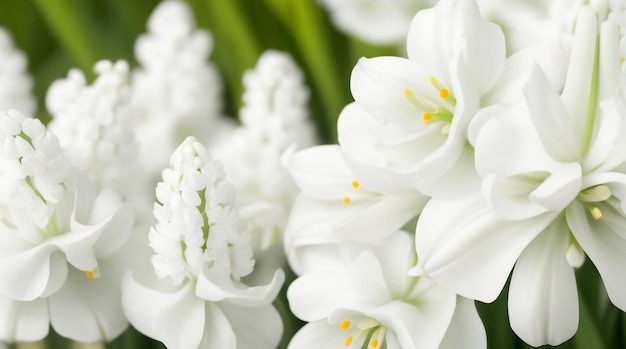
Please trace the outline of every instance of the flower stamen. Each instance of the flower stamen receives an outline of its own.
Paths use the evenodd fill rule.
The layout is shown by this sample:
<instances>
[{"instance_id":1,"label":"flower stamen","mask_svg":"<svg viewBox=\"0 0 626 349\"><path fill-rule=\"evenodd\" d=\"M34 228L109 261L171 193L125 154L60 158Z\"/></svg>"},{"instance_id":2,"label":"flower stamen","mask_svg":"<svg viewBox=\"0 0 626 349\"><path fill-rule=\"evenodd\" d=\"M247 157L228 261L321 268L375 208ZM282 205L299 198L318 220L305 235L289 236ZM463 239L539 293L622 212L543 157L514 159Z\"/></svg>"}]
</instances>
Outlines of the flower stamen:
<instances>
[{"instance_id":1,"label":"flower stamen","mask_svg":"<svg viewBox=\"0 0 626 349\"><path fill-rule=\"evenodd\" d=\"M346 330L350 327L351 323L350 320L343 320L340 325L340 327L342 330Z\"/></svg>"},{"instance_id":2,"label":"flower stamen","mask_svg":"<svg viewBox=\"0 0 626 349\"><path fill-rule=\"evenodd\" d=\"M356 180L353 180L351 183L351 184L354 189L358 189L360 186L360 182Z\"/></svg>"},{"instance_id":3,"label":"flower stamen","mask_svg":"<svg viewBox=\"0 0 626 349\"><path fill-rule=\"evenodd\" d=\"M451 105L456 105L456 101L455 97L451 94L449 90L443 86L443 85L439 80L432 76L429 79L430 84L436 89L438 90L440 98L441 98L447 102Z\"/></svg>"},{"instance_id":4,"label":"flower stamen","mask_svg":"<svg viewBox=\"0 0 626 349\"><path fill-rule=\"evenodd\" d=\"M100 271L98 267L96 267L96 268L90 271L86 271L85 274L88 279L96 279L100 278Z\"/></svg>"},{"instance_id":5,"label":"flower stamen","mask_svg":"<svg viewBox=\"0 0 626 349\"><path fill-rule=\"evenodd\" d=\"M342 200L345 205L349 205L351 201L349 197L345 196Z\"/></svg>"}]
</instances>

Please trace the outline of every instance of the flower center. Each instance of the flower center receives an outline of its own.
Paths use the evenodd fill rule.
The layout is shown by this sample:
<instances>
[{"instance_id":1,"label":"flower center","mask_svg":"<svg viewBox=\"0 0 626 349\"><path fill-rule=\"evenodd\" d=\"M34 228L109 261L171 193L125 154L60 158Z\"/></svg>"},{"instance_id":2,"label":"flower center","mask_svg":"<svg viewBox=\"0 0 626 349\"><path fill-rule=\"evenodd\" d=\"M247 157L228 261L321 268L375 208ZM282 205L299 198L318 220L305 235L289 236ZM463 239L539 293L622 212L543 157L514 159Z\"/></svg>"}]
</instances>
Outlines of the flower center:
<instances>
[{"instance_id":1,"label":"flower center","mask_svg":"<svg viewBox=\"0 0 626 349\"><path fill-rule=\"evenodd\" d=\"M454 114L454 108L457 102L453 94L437 79L431 76L429 80L430 85L438 92L439 99L435 99L422 95L416 95L412 89L408 88L404 89L404 94L407 100L413 105L422 111L422 120L425 125L430 125L436 122L443 122L444 124L441 130L441 134L448 134L450 129L450 124L452 121Z\"/></svg>"},{"instance_id":2,"label":"flower center","mask_svg":"<svg viewBox=\"0 0 626 349\"><path fill-rule=\"evenodd\" d=\"M386 347L386 328L381 323L374 319L370 318L363 318L353 327L353 320L347 319L343 320L339 325L340 329L351 333L349 334L344 341L344 346L364 349L371 348L373 349L381 347L382 348Z\"/></svg>"},{"instance_id":3,"label":"flower center","mask_svg":"<svg viewBox=\"0 0 626 349\"><path fill-rule=\"evenodd\" d=\"M602 218L602 212L597 204L607 200L613 195L609 187L605 185L598 185L593 187L588 188L580 192L578 197L581 202L588 208L593 218L597 220Z\"/></svg>"}]
</instances>

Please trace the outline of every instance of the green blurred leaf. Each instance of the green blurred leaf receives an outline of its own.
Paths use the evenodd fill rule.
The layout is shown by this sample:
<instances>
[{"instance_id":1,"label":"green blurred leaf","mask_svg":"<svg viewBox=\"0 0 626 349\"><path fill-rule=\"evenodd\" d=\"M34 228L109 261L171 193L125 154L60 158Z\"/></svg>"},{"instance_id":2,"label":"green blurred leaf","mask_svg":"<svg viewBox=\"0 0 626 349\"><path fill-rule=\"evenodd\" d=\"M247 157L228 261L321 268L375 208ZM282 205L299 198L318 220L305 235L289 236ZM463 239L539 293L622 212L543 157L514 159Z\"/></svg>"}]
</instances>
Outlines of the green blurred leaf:
<instances>
[{"instance_id":1,"label":"green blurred leaf","mask_svg":"<svg viewBox=\"0 0 626 349\"><path fill-rule=\"evenodd\" d=\"M589 310L587 305L583 298L579 296L579 307L580 311L579 322L579 327L577 332L574 337L574 341L577 349L603 349L608 348L603 342L597 327L594 323L593 317Z\"/></svg>"}]
</instances>

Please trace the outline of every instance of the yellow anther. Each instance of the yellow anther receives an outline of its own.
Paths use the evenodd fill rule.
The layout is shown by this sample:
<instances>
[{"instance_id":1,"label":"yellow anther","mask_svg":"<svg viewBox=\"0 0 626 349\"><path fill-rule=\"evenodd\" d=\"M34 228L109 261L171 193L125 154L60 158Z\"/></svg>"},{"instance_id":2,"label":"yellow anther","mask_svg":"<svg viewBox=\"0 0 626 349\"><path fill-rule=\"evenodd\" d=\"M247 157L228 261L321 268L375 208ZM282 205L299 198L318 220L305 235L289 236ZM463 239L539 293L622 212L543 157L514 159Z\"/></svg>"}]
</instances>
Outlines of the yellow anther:
<instances>
[{"instance_id":1,"label":"yellow anther","mask_svg":"<svg viewBox=\"0 0 626 349\"><path fill-rule=\"evenodd\" d=\"M443 88L439 90L439 94L441 98L445 100L446 99L448 98L450 94L449 95L449 90Z\"/></svg>"},{"instance_id":2,"label":"yellow anther","mask_svg":"<svg viewBox=\"0 0 626 349\"><path fill-rule=\"evenodd\" d=\"M353 185L351 186L355 189L358 189L360 186L360 182L356 180L353 180L351 184Z\"/></svg>"},{"instance_id":3,"label":"yellow anther","mask_svg":"<svg viewBox=\"0 0 626 349\"><path fill-rule=\"evenodd\" d=\"M378 340L376 339L372 339L370 343L370 345L372 348L376 348L378 345Z\"/></svg>"},{"instance_id":4,"label":"yellow anther","mask_svg":"<svg viewBox=\"0 0 626 349\"><path fill-rule=\"evenodd\" d=\"M424 112L422 115L422 119L424 122L425 123L429 123L433 118L431 113L429 112Z\"/></svg>"},{"instance_id":5,"label":"yellow anther","mask_svg":"<svg viewBox=\"0 0 626 349\"><path fill-rule=\"evenodd\" d=\"M99 268L95 268L94 270L90 271L86 271L85 274L87 278L92 279L96 279L100 277L100 273Z\"/></svg>"},{"instance_id":6,"label":"yellow anther","mask_svg":"<svg viewBox=\"0 0 626 349\"><path fill-rule=\"evenodd\" d=\"M406 97L409 98L414 97L414 93L413 93L412 89L408 88L405 88L403 92Z\"/></svg>"},{"instance_id":7,"label":"yellow anther","mask_svg":"<svg viewBox=\"0 0 626 349\"><path fill-rule=\"evenodd\" d=\"M343 203L347 205L350 204L351 201L349 197L345 196L347 197L343 197Z\"/></svg>"},{"instance_id":8,"label":"yellow anther","mask_svg":"<svg viewBox=\"0 0 626 349\"><path fill-rule=\"evenodd\" d=\"M594 207L590 209L592 215L594 219L599 220L603 216L601 211L598 207Z\"/></svg>"},{"instance_id":9,"label":"yellow anther","mask_svg":"<svg viewBox=\"0 0 626 349\"><path fill-rule=\"evenodd\" d=\"M626 60L626 58L624 57L620 57L620 64L623 64Z\"/></svg>"},{"instance_id":10,"label":"yellow anther","mask_svg":"<svg viewBox=\"0 0 626 349\"><path fill-rule=\"evenodd\" d=\"M351 323L349 320L343 320L340 325L340 328L343 330L345 330L349 328Z\"/></svg>"},{"instance_id":11,"label":"yellow anther","mask_svg":"<svg viewBox=\"0 0 626 349\"><path fill-rule=\"evenodd\" d=\"M353 340L353 338L354 337L350 336L349 337L348 336L344 342L344 344L346 347L350 346Z\"/></svg>"}]
</instances>

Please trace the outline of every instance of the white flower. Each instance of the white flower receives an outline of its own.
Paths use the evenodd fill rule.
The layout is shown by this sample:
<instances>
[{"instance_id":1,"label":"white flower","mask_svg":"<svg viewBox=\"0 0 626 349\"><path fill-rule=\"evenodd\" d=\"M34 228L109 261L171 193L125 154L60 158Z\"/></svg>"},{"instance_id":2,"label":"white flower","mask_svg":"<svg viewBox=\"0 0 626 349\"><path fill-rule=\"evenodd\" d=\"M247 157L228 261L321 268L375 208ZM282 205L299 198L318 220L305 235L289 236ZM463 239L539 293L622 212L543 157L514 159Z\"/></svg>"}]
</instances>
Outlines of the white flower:
<instances>
[{"instance_id":1,"label":"white flower","mask_svg":"<svg viewBox=\"0 0 626 349\"><path fill-rule=\"evenodd\" d=\"M135 45L135 56L141 66L132 73L132 95L133 113L137 123L136 130L140 148L140 157L141 165L148 174L146 185L151 191L158 179L161 169L167 166L168 157L185 138L190 135L205 141L222 131L224 121L219 118L221 111L221 83L216 67L207 60L212 48L212 38L209 32L197 29L191 9L187 2L176 0L169 0L160 2L148 19L148 33L139 36Z\"/></svg>"},{"instance_id":2,"label":"white flower","mask_svg":"<svg viewBox=\"0 0 626 349\"><path fill-rule=\"evenodd\" d=\"M8 32L0 26L0 110L15 109L19 110L27 115L32 116L36 110L36 102L32 93L33 85L33 81L27 70L27 58L23 53L14 47L12 40Z\"/></svg>"},{"instance_id":3,"label":"white flower","mask_svg":"<svg viewBox=\"0 0 626 349\"><path fill-rule=\"evenodd\" d=\"M431 0L322 0L321 2L330 12L333 22L340 30L357 37L364 41L379 44L399 43L406 38L406 33L414 14L419 10L431 7L437 1Z\"/></svg>"},{"instance_id":4,"label":"white flower","mask_svg":"<svg viewBox=\"0 0 626 349\"><path fill-rule=\"evenodd\" d=\"M392 173L380 170L343 156L340 147L333 145L311 147L296 153L287 162L292 175L302 192L295 201L286 231L285 245L291 267L299 274L307 272L309 255L315 256L318 245L331 242L368 245L376 244L406 224L413 218L418 215L428 198L410 187L406 182Z\"/></svg>"},{"instance_id":5,"label":"white flower","mask_svg":"<svg viewBox=\"0 0 626 349\"><path fill-rule=\"evenodd\" d=\"M110 188L129 198L137 185L133 179L138 177L136 173L139 168L136 163L138 145L134 138L133 122L130 115L129 67L125 61L119 61L114 64L108 61L99 61L93 68L99 75L92 85L87 86L85 76L77 69L70 70L66 79L56 80L50 87L46 96L46 104L53 117L49 127L59 138L62 147L74 164L81 170L86 171L98 188Z\"/></svg>"},{"instance_id":6,"label":"white flower","mask_svg":"<svg viewBox=\"0 0 626 349\"><path fill-rule=\"evenodd\" d=\"M429 195L463 195L462 187L473 188L477 182L473 164L473 150L467 139L467 129L470 122L483 103L492 103L490 93L501 95L506 88L498 83L505 68L505 50L504 37L499 27L482 19L474 0L442 0L432 9L422 10L414 17L407 41L408 59L397 57L378 57L359 60L352 73L351 90L359 108L344 111L338 124L339 142L351 157L374 158L379 167L407 176L419 190ZM452 190L448 187L451 183L458 189Z\"/></svg>"},{"instance_id":7,"label":"white flower","mask_svg":"<svg viewBox=\"0 0 626 349\"><path fill-rule=\"evenodd\" d=\"M619 76L619 30L613 22L603 22L599 31L595 13L584 7L578 18L566 82L561 96L557 95L541 70L535 67L520 100L486 109L479 118L483 124L476 136L476 167L482 178L482 193L459 201L432 200L424 209L417 226L416 244L420 260L415 272L424 272L443 285L466 297L486 302L493 301L500 292L513 268L509 294L509 315L512 328L525 341L533 346L561 344L575 333L578 325L578 301L574 269L580 266L587 255L599 272L611 301L622 310L626 309L625 285L626 241L622 227L626 224L626 207L624 195L626 186L626 158L624 154L626 102L625 87Z\"/></svg>"},{"instance_id":8,"label":"white flower","mask_svg":"<svg viewBox=\"0 0 626 349\"><path fill-rule=\"evenodd\" d=\"M274 348L280 339L282 331L280 316L271 304L284 280L282 270L277 270L271 283L265 286L248 287L239 280L252 271L254 263L248 234L239 227L239 218L235 208L235 189L226 179L220 163L210 158L207 149L192 137L188 137L172 155L169 168L163 171L163 181L157 185L157 200L153 211L158 222L149 232L150 245L153 249L152 268L159 280L154 279L152 270L140 270L126 276L123 285L123 305L130 322L145 335L161 341L169 348Z\"/></svg>"},{"instance_id":9,"label":"white flower","mask_svg":"<svg viewBox=\"0 0 626 349\"><path fill-rule=\"evenodd\" d=\"M214 154L224 165L226 173L237 189L240 212L243 221L251 230L255 258L260 269L255 267L255 275L267 270L271 273L285 261L282 245L282 237L290 210L298 190L289 173L282 163L282 159L284 152L308 147L316 143L314 129L308 113L309 90L304 83L304 75L289 54L270 50L262 54L255 68L246 72L243 79L245 90L243 97L244 104L240 112L241 126L236 129L231 136L214 147Z\"/></svg>"},{"instance_id":10,"label":"white flower","mask_svg":"<svg viewBox=\"0 0 626 349\"><path fill-rule=\"evenodd\" d=\"M34 341L44 338L50 325L62 336L85 342L111 340L123 332L128 325L121 310L119 286L122 271L129 258L117 254L129 236L134 218L131 212L124 207L118 195L111 191L96 192L86 177L75 170L61 152L58 139L46 130L39 120L27 118L13 109L0 115L0 288L0 341Z\"/></svg>"},{"instance_id":11,"label":"white flower","mask_svg":"<svg viewBox=\"0 0 626 349\"><path fill-rule=\"evenodd\" d=\"M341 347L354 348L387 348L391 349L410 348L438 349L451 348L486 348L485 332L472 301L458 297L450 291L436 284L428 277L408 277L406 272L417 258L411 246L412 238L404 232L395 232L375 248L358 251L345 246L334 246L341 251L336 256L335 263L299 277L290 286L287 294L291 308L295 315L308 322L294 337L289 345L289 349L308 348L332 349Z\"/></svg>"}]
</instances>

